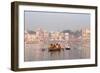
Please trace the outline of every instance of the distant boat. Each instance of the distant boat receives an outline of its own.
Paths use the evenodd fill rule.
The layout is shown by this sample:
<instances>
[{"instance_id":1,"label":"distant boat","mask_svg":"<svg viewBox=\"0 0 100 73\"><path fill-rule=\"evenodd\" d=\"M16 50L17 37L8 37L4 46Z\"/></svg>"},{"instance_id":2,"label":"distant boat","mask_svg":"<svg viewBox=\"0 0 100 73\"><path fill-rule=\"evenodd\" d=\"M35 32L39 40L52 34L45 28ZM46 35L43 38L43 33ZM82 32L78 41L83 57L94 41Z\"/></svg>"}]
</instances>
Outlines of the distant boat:
<instances>
[{"instance_id":1,"label":"distant boat","mask_svg":"<svg viewBox=\"0 0 100 73\"><path fill-rule=\"evenodd\" d=\"M68 47L64 49L69 50L72 48Z\"/></svg>"},{"instance_id":2,"label":"distant boat","mask_svg":"<svg viewBox=\"0 0 100 73\"><path fill-rule=\"evenodd\" d=\"M45 51L47 49L43 48L42 47L42 51Z\"/></svg>"},{"instance_id":3,"label":"distant boat","mask_svg":"<svg viewBox=\"0 0 100 73\"><path fill-rule=\"evenodd\" d=\"M68 44L65 48L66 50L70 50L71 49L69 45Z\"/></svg>"}]
</instances>

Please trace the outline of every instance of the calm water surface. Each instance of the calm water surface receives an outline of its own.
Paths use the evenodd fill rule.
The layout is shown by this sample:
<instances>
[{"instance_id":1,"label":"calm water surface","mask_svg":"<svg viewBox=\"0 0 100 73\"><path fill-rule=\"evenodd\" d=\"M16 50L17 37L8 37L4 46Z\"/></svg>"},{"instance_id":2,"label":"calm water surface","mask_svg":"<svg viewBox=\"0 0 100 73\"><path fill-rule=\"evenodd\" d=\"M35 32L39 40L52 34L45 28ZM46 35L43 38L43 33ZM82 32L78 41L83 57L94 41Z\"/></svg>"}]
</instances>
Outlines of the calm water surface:
<instances>
[{"instance_id":1,"label":"calm water surface","mask_svg":"<svg viewBox=\"0 0 100 73\"><path fill-rule=\"evenodd\" d=\"M24 60L25 61L39 61L54 60L60 60L75 59L85 59L90 58L90 48L85 48L87 47L83 48L79 45L78 44L76 48L75 45L73 48L72 46L70 50L63 49L65 50L57 51L48 51L48 48L41 48L41 45L37 44L25 44Z\"/></svg>"}]
</instances>

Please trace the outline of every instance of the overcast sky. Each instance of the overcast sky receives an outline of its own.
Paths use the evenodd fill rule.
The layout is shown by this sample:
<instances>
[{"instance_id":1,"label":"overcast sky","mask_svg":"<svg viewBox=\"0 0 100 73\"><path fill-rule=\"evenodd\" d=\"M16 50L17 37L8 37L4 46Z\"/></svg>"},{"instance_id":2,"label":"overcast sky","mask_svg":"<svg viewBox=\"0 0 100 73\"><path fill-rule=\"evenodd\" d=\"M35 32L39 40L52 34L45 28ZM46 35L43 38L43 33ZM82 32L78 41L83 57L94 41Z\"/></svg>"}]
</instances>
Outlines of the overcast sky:
<instances>
[{"instance_id":1,"label":"overcast sky","mask_svg":"<svg viewBox=\"0 0 100 73\"><path fill-rule=\"evenodd\" d=\"M40 28L44 29L48 31L57 31L70 30L75 31L76 30L80 30L82 28L89 28L90 26L90 14L86 14L72 13L68 13L54 12L45 12L31 11L26 11L24 12L25 18L25 30L34 30L34 31L38 28Z\"/></svg>"}]
</instances>

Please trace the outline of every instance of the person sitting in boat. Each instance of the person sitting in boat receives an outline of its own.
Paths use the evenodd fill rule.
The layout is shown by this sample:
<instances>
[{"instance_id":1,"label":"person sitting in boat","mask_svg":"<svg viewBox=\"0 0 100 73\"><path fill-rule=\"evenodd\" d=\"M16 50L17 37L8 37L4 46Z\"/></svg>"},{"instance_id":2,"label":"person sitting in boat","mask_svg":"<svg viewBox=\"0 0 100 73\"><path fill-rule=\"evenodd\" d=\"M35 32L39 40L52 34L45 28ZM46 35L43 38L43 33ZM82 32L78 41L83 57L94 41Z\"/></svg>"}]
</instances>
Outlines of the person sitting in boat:
<instances>
[{"instance_id":1,"label":"person sitting in boat","mask_svg":"<svg viewBox=\"0 0 100 73\"><path fill-rule=\"evenodd\" d=\"M56 43L56 49L61 49L61 48L60 44Z\"/></svg>"},{"instance_id":2,"label":"person sitting in boat","mask_svg":"<svg viewBox=\"0 0 100 73\"><path fill-rule=\"evenodd\" d=\"M54 47L54 45L52 44L50 44L49 49L53 49Z\"/></svg>"},{"instance_id":3,"label":"person sitting in boat","mask_svg":"<svg viewBox=\"0 0 100 73\"><path fill-rule=\"evenodd\" d=\"M62 49L61 48L61 45L59 44L58 43L58 48Z\"/></svg>"},{"instance_id":4,"label":"person sitting in boat","mask_svg":"<svg viewBox=\"0 0 100 73\"><path fill-rule=\"evenodd\" d=\"M56 49L56 44L53 44L53 49Z\"/></svg>"}]
</instances>

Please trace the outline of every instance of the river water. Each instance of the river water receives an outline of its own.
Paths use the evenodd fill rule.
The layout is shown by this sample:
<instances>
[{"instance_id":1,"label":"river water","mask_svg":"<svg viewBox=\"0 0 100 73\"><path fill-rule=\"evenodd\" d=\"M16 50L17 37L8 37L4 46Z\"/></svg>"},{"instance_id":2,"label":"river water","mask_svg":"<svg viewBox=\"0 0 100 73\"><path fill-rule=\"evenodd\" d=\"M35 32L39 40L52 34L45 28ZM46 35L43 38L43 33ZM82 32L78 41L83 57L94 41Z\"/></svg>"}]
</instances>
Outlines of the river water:
<instances>
[{"instance_id":1,"label":"river water","mask_svg":"<svg viewBox=\"0 0 100 73\"><path fill-rule=\"evenodd\" d=\"M43 50L39 44L25 44L24 57L24 61L40 61L55 60L64 60L79 59L85 59L90 58L90 48L85 48L87 47L83 48L81 48L83 47L78 45L77 47L71 47L71 49L69 50L64 49L60 51L48 51L48 48L44 48Z\"/></svg>"}]
</instances>

